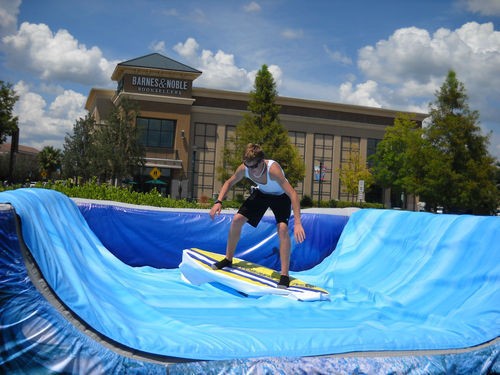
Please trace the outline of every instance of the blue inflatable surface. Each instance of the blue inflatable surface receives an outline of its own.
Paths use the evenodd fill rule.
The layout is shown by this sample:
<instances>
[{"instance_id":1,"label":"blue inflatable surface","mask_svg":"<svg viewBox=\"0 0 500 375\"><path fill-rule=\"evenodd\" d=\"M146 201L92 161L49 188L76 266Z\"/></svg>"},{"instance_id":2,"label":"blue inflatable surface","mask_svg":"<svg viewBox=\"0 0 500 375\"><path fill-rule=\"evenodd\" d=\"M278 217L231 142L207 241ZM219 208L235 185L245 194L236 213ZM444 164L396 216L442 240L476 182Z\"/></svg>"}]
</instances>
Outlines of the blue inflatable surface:
<instances>
[{"instance_id":1,"label":"blue inflatable surface","mask_svg":"<svg viewBox=\"0 0 500 375\"><path fill-rule=\"evenodd\" d=\"M222 361L264 357L284 358L338 354L349 352L443 350L468 348L496 340L500 331L500 220L496 217L441 215L384 210L361 210L351 216L333 253L321 238L330 236L336 242L327 223L335 216L312 214L313 219L302 218L308 237L305 244L293 244L292 259L319 259L319 265L295 263L293 276L329 290L331 301L301 302L277 296L249 298L217 285L192 286L182 281L177 267L183 248L197 246L208 238L207 250L223 252L230 215L222 215L215 223L210 220L207 213L177 213L162 226L139 209L140 219L127 230L121 224L116 232L103 224L102 232L127 233L128 239L120 244L111 246L111 238L100 240L84 218L87 207L82 208L83 216L75 203L61 194L44 189L21 189L0 194L0 202L12 203L21 219L24 240L50 286L68 307L97 332L132 350L171 357ZM244 242L238 250L238 258L250 255L269 261L268 266L275 266L275 225L270 221L244 234ZM488 361L487 370L497 369L498 344L481 351L481 361ZM163 241L152 243L147 238L148 228L164 231ZM3 364L16 357L12 344L1 351ZM17 307L2 310L2 324L19 312ZM8 258L2 260L2 279L13 274ZM22 297L18 297L12 306L20 306ZM2 288L2 301L8 301L7 294ZM186 365L178 365L179 371L188 371Z\"/></svg>"},{"instance_id":2,"label":"blue inflatable surface","mask_svg":"<svg viewBox=\"0 0 500 375\"><path fill-rule=\"evenodd\" d=\"M149 210L123 205L109 205L94 203L87 203L83 201L79 206L81 212L90 227L108 250L125 263L132 266L152 266L158 268L177 268L181 262L183 249L195 247L221 253L225 252L227 234L233 214L222 214L216 217L213 222L209 219L208 211L192 210ZM311 268L319 263L333 251L349 216L306 214L302 214L302 221L310 240L298 245L293 242L290 266L291 271L300 271ZM276 232L275 217L265 215L257 229L250 226L243 226L241 239L236 250L237 257L274 269L280 269L279 250L279 242ZM293 232L293 220L290 221L290 231Z\"/></svg>"}]
</instances>

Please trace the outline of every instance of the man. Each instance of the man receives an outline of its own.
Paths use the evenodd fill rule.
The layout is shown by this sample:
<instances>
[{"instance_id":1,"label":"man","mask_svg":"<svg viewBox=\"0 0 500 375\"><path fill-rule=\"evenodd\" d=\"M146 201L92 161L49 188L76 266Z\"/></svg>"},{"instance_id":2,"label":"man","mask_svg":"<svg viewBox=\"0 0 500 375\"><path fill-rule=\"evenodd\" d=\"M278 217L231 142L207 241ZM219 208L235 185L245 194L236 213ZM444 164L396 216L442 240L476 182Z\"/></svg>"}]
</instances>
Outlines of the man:
<instances>
[{"instance_id":1,"label":"man","mask_svg":"<svg viewBox=\"0 0 500 375\"><path fill-rule=\"evenodd\" d=\"M217 199L209 212L212 219L221 212L223 200L231 188L245 177L256 183L258 187L242 205L232 220L228 236L225 258L212 266L213 269L221 269L232 264L232 261L237 244L240 238L242 226L247 222L254 227L257 226L267 209L271 208L276 219L278 236L280 241L281 274L278 288L289 288L289 273L291 240L288 231L288 222L293 208L294 216L294 237L299 244L305 240L305 233L301 223L299 198L296 192L285 177L283 170L276 161L264 159L264 153L258 144L249 143L245 151L242 164L237 168L235 172L223 185Z\"/></svg>"}]
</instances>

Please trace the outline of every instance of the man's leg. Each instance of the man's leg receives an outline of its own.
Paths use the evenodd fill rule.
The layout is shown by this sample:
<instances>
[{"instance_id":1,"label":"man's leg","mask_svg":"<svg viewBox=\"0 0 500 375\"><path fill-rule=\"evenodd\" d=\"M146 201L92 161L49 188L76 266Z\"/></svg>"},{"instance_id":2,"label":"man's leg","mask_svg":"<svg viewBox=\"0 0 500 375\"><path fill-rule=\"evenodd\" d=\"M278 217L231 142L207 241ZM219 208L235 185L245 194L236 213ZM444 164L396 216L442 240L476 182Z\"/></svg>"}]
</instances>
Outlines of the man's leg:
<instances>
[{"instance_id":1,"label":"man's leg","mask_svg":"<svg viewBox=\"0 0 500 375\"><path fill-rule=\"evenodd\" d=\"M239 213L235 214L231 223L227 241L225 258L222 260L213 264L212 267L214 269L221 269L232 264L232 260L234 256L235 250L240 238L242 226L246 223L248 219L244 216Z\"/></svg>"},{"instance_id":2,"label":"man's leg","mask_svg":"<svg viewBox=\"0 0 500 375\"><path fill-rule=\"evenodd\" d=\"M243 226L248 220L246 217L238 213L234 215L229 231L226 249L226 258L231 261L232 261L235 251L235 250L240 238L241 232Z\"/></svg>"},{"instance_id":3,"label":"man's leg","mask_svg":"<svg viewBox=\"0 0 500 375\"><path fill-rule=\"evenodd\" d=\"M289 279L290 253L291 243L290 236L288 232L288 224L281 222L277 226L278 234L280 242L280 250L281 272L281 276L280 281L278 287L285 288L289 286Z\"/></svg>"}]
</instances>

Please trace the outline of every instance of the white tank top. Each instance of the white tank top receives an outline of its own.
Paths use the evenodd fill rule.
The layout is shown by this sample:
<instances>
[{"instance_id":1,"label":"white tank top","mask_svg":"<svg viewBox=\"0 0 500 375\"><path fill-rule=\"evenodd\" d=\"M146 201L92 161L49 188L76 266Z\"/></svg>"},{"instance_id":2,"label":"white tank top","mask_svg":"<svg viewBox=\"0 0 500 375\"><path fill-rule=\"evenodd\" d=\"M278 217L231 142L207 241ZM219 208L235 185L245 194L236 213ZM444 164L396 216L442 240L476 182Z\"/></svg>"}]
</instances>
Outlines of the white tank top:
<instances>
[{"instance_id":1,"label":"white tank top","mask_svg":"<svg viewBox=\"0 0 500 375\"><path fill-rule=\"evenodd\" d=\"M285 192L279 184L279 183L275 181L270 178L269 172L271 165L276 162L273 160L267 160L267 170L266 172L267 176L266 180L267 182L266 184L262 184L255 181L251 178L248 172L248 168L246 166L245 169L245 176L250 179L255 183L256 183L259 189L262 193L276 195L280 195L284 193L286 193Z\"/></svg>"}]
</instances>

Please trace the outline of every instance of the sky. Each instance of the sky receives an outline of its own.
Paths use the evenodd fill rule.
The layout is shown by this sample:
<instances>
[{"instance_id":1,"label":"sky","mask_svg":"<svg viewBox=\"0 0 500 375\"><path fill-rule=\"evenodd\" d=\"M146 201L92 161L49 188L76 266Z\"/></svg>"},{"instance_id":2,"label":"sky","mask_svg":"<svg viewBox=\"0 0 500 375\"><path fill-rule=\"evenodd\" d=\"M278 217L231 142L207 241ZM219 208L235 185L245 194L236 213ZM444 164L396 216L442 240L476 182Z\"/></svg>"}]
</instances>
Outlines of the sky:
<instances>
[{"instance_id":1,"label":"sky","mask_svg":"<svg viewBox=\"0 0 500 375\"><path fill-rule=\"evenodd\" d=\"M111 74L118 63L157 52L203 72L193 86L244 92L252 90L256 72L266 63L274 77L280 96L324 101L422 113L427 113L451 68L466 88L470 109L479 112L482 135L490 135L490 153L500 161L500 0L242 0L84 0L0 0L0 80L11 84L19 98L13 111L19 120L20 144L40 149L50 146L62 149L66 135L71 134L75 121L86 116L85 103L91 88L116 89L116 82L111 81Z\"/></svg>"}]
</instances>

